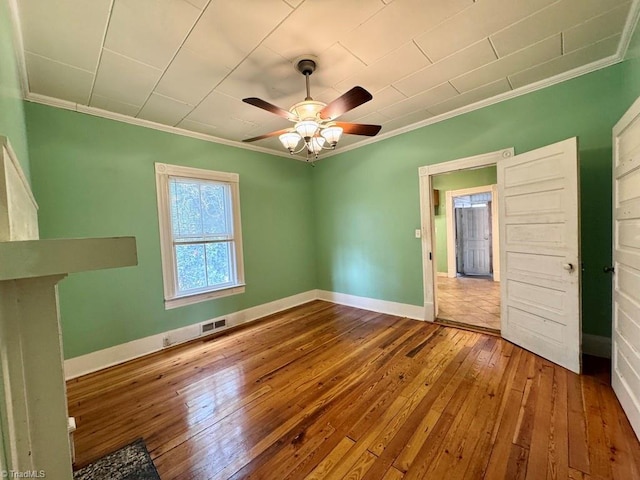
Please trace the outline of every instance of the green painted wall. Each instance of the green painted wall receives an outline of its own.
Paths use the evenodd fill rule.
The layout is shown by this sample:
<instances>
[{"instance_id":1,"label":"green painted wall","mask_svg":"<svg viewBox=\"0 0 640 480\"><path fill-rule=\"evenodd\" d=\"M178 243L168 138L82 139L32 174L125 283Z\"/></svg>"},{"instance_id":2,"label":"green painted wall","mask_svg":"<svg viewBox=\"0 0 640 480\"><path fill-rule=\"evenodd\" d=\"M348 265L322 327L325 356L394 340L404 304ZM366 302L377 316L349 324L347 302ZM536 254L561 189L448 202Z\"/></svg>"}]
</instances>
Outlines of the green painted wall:
<instances>
[{"instance_id":1,"label":"green painted wall","mask_svg":"<svg viewBox=\"0 0 640 480\"><path fill-rule=\"evenodd\" d=\"M437 272L448 273L447 256L448 251L447 244L447 230L446 191L455 190L480 186L497 184L497 169L494 165L490 167L449 173L439 175L432 177L432 185L434 189L440 191L440 205L434 210L435 214L434 217L435 229Z\"/></svg>"},{"instance_id":2,"label":"green painted wall","mask_svg":"<svg viewBox=\"0 0 640 480\"><path fill-rule=\"evenodd\" d=\"M30 103L26 105L34 193L40 204L40 226L42 238L119 236L132 235L137 239L140 266L72 275L60 284L60 302L65 351L65 358L69 358L254 306L315 288L316 284L314 231L311 186L313 169L301 162L157 131L78 113ZM246 293L164 311L155 185L154 161L239 173L246 284Z\"/></svg>"},{"instance_id":3,"label":"green painted wall","mask_svg":"<svg viewBox=\"0 0 640 480\"><path fill-rule=\"evenodd\" d=\"M520 153L575 136L579 136L581 165L582 251L584 263L583 286L583 331L598 335L611 335L611 278L602 272L602 267L611 263L611 129L631 103L631 95L624 86L630 67L626 62L569 81L323 160L314 171L316 182L314 186L318 237L317 259L319 288L344 293L416 305L423 305L422 265L420 240L414 238L414 230L420 227L418 167L511 147Z\"/></svg>"},{"instance_id":4,"label":"green painted wall","mask_svg":"<svg viewBox=\"0 0 640 480\"><path fill-rule=\"evenodd\" d=\"M7 0L0 0L0 135L8 137L28 180L30 177L29 158L24 110L20 85L18 77L16 60L14 52L12 26L10 19L10 14Z\"/></svg>"}]
</instances>

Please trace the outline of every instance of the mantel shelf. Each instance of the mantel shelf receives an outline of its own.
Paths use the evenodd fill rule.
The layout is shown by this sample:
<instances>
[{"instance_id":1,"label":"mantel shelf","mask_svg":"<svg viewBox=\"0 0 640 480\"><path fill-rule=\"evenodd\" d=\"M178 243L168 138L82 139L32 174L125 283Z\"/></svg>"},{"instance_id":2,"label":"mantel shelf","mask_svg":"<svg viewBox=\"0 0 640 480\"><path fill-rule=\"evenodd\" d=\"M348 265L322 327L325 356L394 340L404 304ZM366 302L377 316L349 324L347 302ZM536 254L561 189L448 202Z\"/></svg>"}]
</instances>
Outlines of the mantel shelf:
<instances>
[{"instance_id":1,"label":"mantel shelf","mask_svg":"<svg viewBox=\"0 0 640 480\"><path fill-rule=\"evenodd\" d=\"M137 265L136 237L117 237L113 238L62 239L0 242L0 281L23 279L88 271Z\"/></svg>"}]
</instances>

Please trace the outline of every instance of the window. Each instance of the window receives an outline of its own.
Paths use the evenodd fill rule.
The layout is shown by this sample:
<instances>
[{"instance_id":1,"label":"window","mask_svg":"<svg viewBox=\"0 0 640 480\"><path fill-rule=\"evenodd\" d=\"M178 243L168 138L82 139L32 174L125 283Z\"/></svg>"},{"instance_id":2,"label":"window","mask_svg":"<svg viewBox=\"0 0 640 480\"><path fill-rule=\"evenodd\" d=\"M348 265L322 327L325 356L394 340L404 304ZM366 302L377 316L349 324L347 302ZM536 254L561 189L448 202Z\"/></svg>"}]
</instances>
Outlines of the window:
<instances>
[{"instance_id":1,"label":"window","mask_svg":"<svg viewBox=\"0 0 640 480\"><path fill-rule=\"evenodd\" d=\"M237 174L156 163L156 178L164 287L165 305L167 309L218 297L244 292L244 281L240 219L239 190L239 178Z\"/></svg>"}]
</instances>

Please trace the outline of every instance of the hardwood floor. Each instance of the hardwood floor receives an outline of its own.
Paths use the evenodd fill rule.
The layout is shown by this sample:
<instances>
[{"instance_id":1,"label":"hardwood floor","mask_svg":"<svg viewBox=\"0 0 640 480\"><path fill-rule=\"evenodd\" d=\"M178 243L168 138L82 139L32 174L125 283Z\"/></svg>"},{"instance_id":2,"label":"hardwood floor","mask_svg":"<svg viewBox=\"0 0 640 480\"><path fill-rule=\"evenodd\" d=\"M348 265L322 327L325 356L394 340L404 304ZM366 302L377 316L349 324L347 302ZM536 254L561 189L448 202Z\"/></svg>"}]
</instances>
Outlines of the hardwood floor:
<instances>
[{"instance_id":1,"label":"hardwood floor","mask_svg":"<svg viewBox=\"0 0 640 480\"><path fill-rule=\"evenodd\" d=\"M185 345L68 382L69 413L76 417L77 468L142 436L145 440L162 479L387 479L561 479L640 478L640 446L610 387L606 362L587 363L587 374L579 377L497 337L316 301L273 316L249 328L212 339Z\"/></svg>"}]
</instances>

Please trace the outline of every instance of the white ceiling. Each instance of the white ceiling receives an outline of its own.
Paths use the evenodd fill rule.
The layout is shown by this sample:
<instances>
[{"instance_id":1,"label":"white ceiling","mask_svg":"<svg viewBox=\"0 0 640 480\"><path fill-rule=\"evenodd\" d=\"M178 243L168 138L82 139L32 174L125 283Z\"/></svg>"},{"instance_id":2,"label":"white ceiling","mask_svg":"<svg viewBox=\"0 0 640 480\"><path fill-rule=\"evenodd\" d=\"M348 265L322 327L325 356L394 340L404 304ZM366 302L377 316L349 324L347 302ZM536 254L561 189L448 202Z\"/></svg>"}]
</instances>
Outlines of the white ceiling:
<instances>
[{"instance_id":1,"label":"white ceiling","mask_svg":"<svg viewBox=\"0 0 640 480\"><path fill-rule=\"evenodd\" d=\"M237 141L290 126L288 121L240 101L245 97L259 97L286 109L305 97L304 78L293 69L294 59L309 53L318 58L318 70L310 77L313 98L327 103L358 84L372 92L374 100L344 115L340 120L382 124L385 136L447 113L581 67L619 54L628 39L637 4L627 0L91 0L17 0L30 100L51 101L48 97L76 104L97 115L102 110L233 141ZM277 137L255 143L280 154L284 153ZM337 149L360 142L368 137L344 136Z\"/></svg>"}]
</instances>

